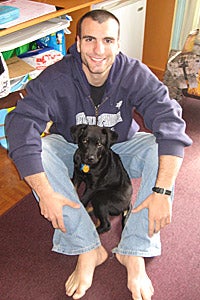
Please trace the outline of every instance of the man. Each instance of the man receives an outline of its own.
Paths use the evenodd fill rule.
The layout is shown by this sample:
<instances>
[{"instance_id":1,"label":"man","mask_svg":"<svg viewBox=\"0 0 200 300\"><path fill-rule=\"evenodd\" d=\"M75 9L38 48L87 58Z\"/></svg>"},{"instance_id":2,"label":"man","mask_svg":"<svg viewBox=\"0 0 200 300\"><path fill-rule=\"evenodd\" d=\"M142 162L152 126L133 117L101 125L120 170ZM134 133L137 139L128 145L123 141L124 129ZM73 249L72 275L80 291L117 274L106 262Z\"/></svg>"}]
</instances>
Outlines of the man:
<instances>
[{"instance_id":1,"label":"man","mask_svg":"<svg viewBox=\"0 0 200 300\"><path fill-rule=\"evenodd\" d=\"M66 56L63 60L46 69L37 79L31 81L27 87L28 96L18 104L16 110L10 113L7 119L6 129L10 147L10 155L14 161L20 173L21 177L25 179L37 195L42 215L50 221L55 229L53 241L53 250L68 255L79 255L76 268L66 282L66 294L74 299L80 299L91 285L95 268L107 259L107 252L101 243L95 227L87 213L82 206L70 180L73 170L73 154L78 147L71 142L70 129L72 125L83 123L109 127L116 131L119 136L119 142L112 147L120 155L123 163L131 178L143 177L135 205L135 209L129 215L118 246L113 251L116 255L117 260L126 267L128 275L128 287L132 295L132 299L151 299L153 292L153 287L145 269L144 257L160 256L161 250L159 230L171 222L171 193L182 162L184 147L191 144L191 140L185 133L185 124L181 117L181 109L177 102L169 99L166 87L139 61L128 58L119 51L119 22L112 14L103 10L96 10L88 13L81 18L78 28L77 41L70 50L71 54ZM132 118L132 110L135 106L143 117L147 127L154 133L138 133L138 126ZM49 120L53 121L51 134L44 138L39 138Z\"/></svg>"}]
</instances>

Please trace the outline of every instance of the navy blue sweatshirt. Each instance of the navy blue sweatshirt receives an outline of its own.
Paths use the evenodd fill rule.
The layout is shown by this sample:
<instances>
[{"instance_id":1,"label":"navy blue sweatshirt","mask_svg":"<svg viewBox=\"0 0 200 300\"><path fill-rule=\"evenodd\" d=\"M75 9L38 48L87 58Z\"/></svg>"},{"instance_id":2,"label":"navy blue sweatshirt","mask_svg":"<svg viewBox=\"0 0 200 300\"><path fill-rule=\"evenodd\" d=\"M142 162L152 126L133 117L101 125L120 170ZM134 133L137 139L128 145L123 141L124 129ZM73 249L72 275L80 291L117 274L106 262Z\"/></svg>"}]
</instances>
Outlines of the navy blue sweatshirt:
<instances>
[{"instance_id":1,"label":"navy blue sweatshirt","mask_svg":"<svg viewBox=\"0 0 200 300\"><path fill-rule=\"evenodd\" d=\"M70 48L70 54L66 55L62 60L45 69L36 79L30 81L27 87L27 91L28 95L21 101L19 101L15 110L9 113L6 119L6 130L9 146L9 155L14 161L22 178L26 176L38 173L43 171L41 159L41 133L45 130L47 122L51 120L53 124L50 132L62 135L67 141L72 142L70 131L70 126L81 123L94 124L101 126L110 127L119 134L118 143L131 138L140 128L133 118L133 108L136 108L139 113L143 116L146 127L154 133L158 145L159 155L173 155L183 157L184 151L184 147L191 144L191 140L185 133L185 123L182 117L182 110L180 106L176 101L169 98L168 90L144 64L137 60L129 58L121 53L118 54L110 71L106 84L105 92L100 105L95 107L90 94L90 86L83 71L80 56L76 49L76 43Z\"/></svg>"}]
</instances>

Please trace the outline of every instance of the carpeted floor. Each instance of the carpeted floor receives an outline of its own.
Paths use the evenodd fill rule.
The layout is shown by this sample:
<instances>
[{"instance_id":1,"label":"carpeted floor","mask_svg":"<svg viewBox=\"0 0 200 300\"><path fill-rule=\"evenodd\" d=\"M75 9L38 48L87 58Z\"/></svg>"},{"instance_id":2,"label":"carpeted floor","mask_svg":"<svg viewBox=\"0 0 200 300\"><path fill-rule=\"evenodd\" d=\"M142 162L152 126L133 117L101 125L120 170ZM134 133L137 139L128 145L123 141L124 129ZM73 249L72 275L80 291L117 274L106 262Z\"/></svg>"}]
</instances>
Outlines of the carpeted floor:
<instances>
[{"instance_id":1,"label":"carpeted floor","mask_svg":"<svg viewBox=\"0 0 200 300\"><path fill-rule=\"evenodd\" d=\"M178 177L173 212L173 223L162 231L163 253L161 257L147 260L147 271L155 287L155 294L152 300L200 300L199 286L200 282L200 234L199 225L200 211L199 207L200 187L199 181L200 175L200 158L199 154L200 140L200 102L188 98L184 103L184 117L187 122L187 131L194 141L193 146L186 149L185 159ZM39 209L31 193L13 208L1 217L0 222L0 300L60 300L71 299L65 296L64 285L66 279L74 269L77 257L71 257L51 252L51 239L53 230L50 224L40 216ZM97 268L94 277L93 285L82 300L131 300L131 296L126 286L126 269L118 263L114 256L110 255L109 259L102 265ZM115 246L119 239L120 232L119 225L119 219L113 218L111 232L102 235L102 242L109 250Z\"/></svg>"}]
</instances>

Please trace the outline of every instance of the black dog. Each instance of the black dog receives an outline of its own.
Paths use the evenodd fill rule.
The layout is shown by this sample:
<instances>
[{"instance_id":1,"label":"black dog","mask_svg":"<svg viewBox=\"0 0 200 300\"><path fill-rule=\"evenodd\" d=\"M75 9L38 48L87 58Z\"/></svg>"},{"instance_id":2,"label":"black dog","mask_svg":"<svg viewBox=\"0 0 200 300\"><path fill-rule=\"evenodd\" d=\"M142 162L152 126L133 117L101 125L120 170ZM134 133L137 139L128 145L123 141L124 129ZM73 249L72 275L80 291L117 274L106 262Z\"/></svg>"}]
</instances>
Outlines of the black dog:
<instances>
[{"instance_id":1,"label":"black dog","mask_svg":"<svg viewBox=\"0 0 200 300\"><path fill-rule=\"evenodd\" d=\"M79 146L74 155L74 172L72 180L76 188L80 186L81 182L85 182L86 186L84 193L81 199L82 203L86 207L90 201L94 210L94 215L99 219L100 224L97 228L98 233L102 233L108 231L111 227L109 219L109 215L114 216L122 214L124 223L125 213L130 209L132 194L132 185L129 177L118 155L109 148L116 142L118 136L116 132L112 131L108 128L102 128L97 126L80 124L71 128L71 133L74 140Z\"/></svg>"}]
</instances>

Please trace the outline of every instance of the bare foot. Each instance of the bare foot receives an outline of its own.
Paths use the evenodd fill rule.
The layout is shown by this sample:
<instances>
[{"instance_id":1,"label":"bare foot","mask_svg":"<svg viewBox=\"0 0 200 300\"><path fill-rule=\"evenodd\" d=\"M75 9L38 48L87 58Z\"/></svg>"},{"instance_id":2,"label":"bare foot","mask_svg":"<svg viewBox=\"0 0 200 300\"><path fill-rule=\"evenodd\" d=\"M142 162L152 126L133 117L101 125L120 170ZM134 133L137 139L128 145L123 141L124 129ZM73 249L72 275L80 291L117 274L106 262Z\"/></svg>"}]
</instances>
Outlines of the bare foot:
<instances>
[{"instance_id":1,"label":"bare foot","mask_svg":"<svg viewBox=\"0 0 200 300\"><path fill-rule=\"evenodd\" d=\"M103 247L104 246L100 246L100 247L85 253L79 255L78 260L76 267L74 271L69 277L65 285L66 290L66 294L74 299L79 299L84 296L87 290L91 287L93 278L94 271L97 266L101 264L107 259L108 255L106 251Z\"/></svg>"},{"instance_id":2,"label":"bare foot","mask_svg":"<svg viewBox=\"0 0 200 300\"><path fill-rule=\"evenodd\" d=\"M154 291L151 281L147 275L145 268L145 264L144 259L143 257L131 256L116 254L116 256L119 262L126 267L128 275L128 289L131 291L132 295L132 299L137 300L150 300L153 295Z\"/></svg>"}]
</instances>

